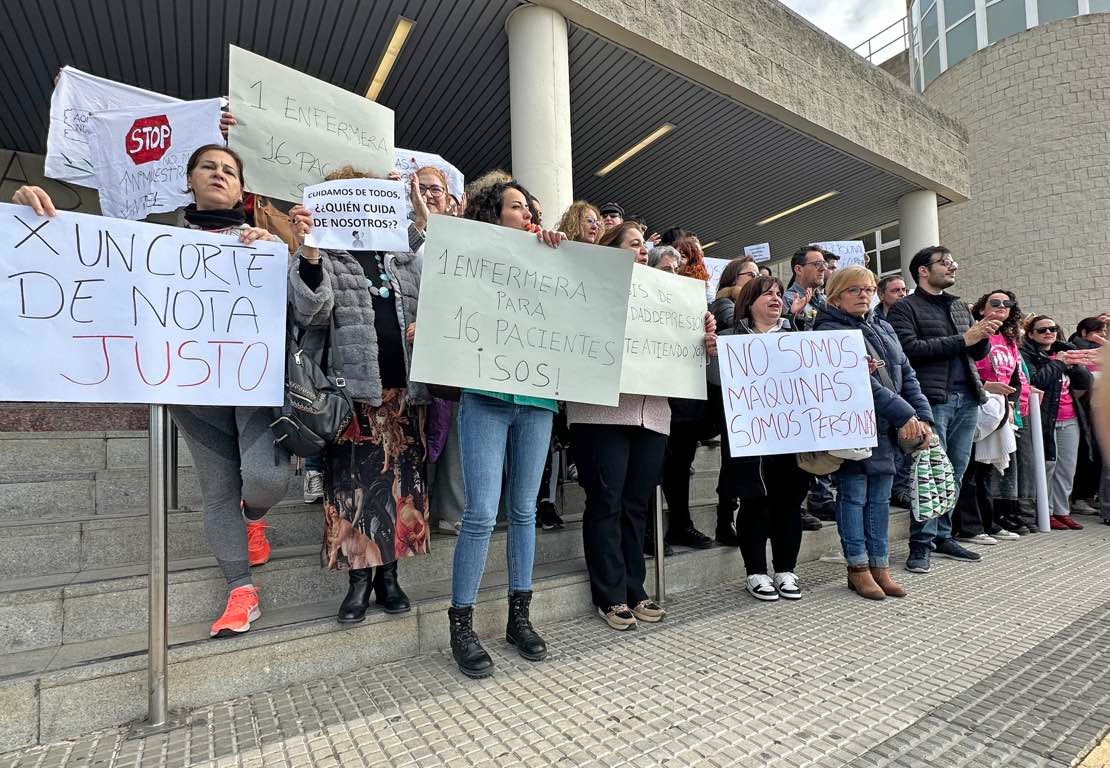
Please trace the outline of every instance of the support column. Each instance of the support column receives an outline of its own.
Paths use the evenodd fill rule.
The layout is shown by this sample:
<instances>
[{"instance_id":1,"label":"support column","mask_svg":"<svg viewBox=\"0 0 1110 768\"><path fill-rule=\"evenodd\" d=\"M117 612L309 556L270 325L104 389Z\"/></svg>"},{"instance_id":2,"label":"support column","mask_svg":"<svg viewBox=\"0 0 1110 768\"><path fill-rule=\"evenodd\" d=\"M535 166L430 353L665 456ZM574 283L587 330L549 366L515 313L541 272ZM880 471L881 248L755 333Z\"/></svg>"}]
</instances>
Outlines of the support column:
<instances>
[{"instance_id":1,"label":"support column","mask_svg":"<svg viewBox=\"0 0 1110 768\"><path fill-rule=\"evenodd\" d=\"M568 30L565 18L551 9L537 6L522 6L512 12L506 22L509 45L510 102L512 159L512 173L540 202L544 227L554 228L563 213L573 201L573 186L569 89Z\"/></svg>"},{"instance_id":2,"label":"support column","mask_svg":"<svg viewBox=\"0 0 1110 768\"><path fill-rule=\"evenodd\" d=\"M909 264L914 254L923 248L940 244L936 192L921 190L908 193L899 199L899 231L902 272L908 286L912 288L915 284L909 272Z\"/></svg>"}]
</instances>

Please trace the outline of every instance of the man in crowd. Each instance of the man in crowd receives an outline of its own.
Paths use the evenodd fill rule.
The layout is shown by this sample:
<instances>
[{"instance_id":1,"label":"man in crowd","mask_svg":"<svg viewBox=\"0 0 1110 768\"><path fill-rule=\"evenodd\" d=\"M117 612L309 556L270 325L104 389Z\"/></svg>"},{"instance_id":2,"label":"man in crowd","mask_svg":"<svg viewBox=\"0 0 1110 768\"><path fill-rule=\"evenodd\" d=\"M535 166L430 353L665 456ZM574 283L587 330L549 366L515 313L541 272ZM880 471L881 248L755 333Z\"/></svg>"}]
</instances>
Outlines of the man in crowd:
<instances>
[{"instance_id":1,"label":"man in crowd","mask_svg":"<svg viewBox=\"0 0 1110 768\"><path fill-rule=\"evenodd\" d=\"M985 358L989 349L988 337L998 329L999 322L985 319L974 324L967 305L946 290L954 285L958 265L947 248L939 245L922 249L911 259L910 272L917 285L916 291L893 305L888 315L933 411L934 430L953 466L957 494L971 455L979 405L984 399L983 388L973 361ZM952 513L950 509L946 514L922 523L911 521L910 551L905 568L912 573L929 572L931 551L939 556L969 562L979 561L981 556L962 547L952 537Z\"/></svg>"},{"instance_id":2,"label":"man in crowd","mask_svg":"<svg viewBox=\"0 0 1110 768\"><path fill-rule=\"evenodd\" d=\"M622 207L616 203L610 202L601 206L599 210L602 218L602 223L603 229L607 231L619 226L624 222L624 211Z\"/></svg>"},{"instance_id":3,"label":"man in crowd","mask_svg":"<svg viewBox=\"0 0 1110 768\"><path fill-rule=\"evenodd\" d=\"M899 275L891 275L880 279L878 286L879 305L875 309L881 319L888 319L890 310L895 304L906 296L908 292L903 278Z\"/></svg>"},{"instance_id":4,"label":"man in crowd","mask_svg":"<svg viewBox=\"0 0 1110 768\"><path fill-rule=\"evenodd\" d=\"M877 293L879 301L875 311L879 317L889 322L889 314L892 307L907 295L907 289L904 279L899 275L891 275L881 279L878 284L878 289ZM896 472L892 487L891 501L893 505L909 509L910 503L909 499L910 481L909 472L912 465L907 455L899 453L895 458L896 466Z\"/></svg>"},{"instance_id":5,"label":"man in crowd","mask_svg":"<svg viewBox=\"0 0 1110 768\"><path fill-rule=\"evenodd\" d=\"M825 279L826 283L832 276L836 269L837 269L840 257L836 254L828 251L824 251L824 256L826 263L827 270Z\"/></svg>"}]
</instances>

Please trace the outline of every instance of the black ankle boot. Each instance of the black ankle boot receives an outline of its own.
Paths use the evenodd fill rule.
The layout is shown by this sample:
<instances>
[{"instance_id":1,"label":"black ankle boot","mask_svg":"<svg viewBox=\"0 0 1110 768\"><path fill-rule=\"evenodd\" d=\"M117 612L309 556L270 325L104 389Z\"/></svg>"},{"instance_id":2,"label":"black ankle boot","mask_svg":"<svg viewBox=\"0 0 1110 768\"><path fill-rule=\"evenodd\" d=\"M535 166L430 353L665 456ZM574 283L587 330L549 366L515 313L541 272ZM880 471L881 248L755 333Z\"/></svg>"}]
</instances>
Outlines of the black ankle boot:
<instances>
[{"instance_id":1,"label":"black ankle boot","mask_svg":"<svg viewBox=\"0 0 1110 768\"><path fill-rule=\"evenodd\" d=\"M397 614L410 611L410 602L405 593L400 586L397 575L397 562L377 567L373 583L375 595L375 602L383 607L384 612L388 614Z\"/></svg>"},{"instance_id":2,"label":"black ankle boot","mask_svg":"<svg viewBox=\"0 0 1110 768\"><path fill-rule=\"evenodd\" d=\"M529 608L532 595L531 591L509 592L509 611L506 629L506 641L516 647L520 656L531 661L538 661L544 659L547 654L547 647L545 642L534 629L529 619Z\"/></svg>"},{"instance_id":3,"label":"black ankle boot","mask_svg":"<svg viewBox=\"0 0 1110 768\"><path fill-rule=\"evenodd\" d=\"M470 678L484 678L493 673L493 661L481 645L472 627L473 607L458 608L450 607L448 611L450 624L450 642L453 656L461 672Z\"/></svg>"},{"instance_id":4,"label":"black ankle boot","mask_svg":"<svg viewBox=\"0 0 1110 768\"><path fill-rule=\"evenodd\" d=\"M349 589L339 608L337 621L342 624L351 624L363 621L368 607L371 578L371 568L364 569L353 569L348 572L349 578Z\"/></svg>"}]
</instances>

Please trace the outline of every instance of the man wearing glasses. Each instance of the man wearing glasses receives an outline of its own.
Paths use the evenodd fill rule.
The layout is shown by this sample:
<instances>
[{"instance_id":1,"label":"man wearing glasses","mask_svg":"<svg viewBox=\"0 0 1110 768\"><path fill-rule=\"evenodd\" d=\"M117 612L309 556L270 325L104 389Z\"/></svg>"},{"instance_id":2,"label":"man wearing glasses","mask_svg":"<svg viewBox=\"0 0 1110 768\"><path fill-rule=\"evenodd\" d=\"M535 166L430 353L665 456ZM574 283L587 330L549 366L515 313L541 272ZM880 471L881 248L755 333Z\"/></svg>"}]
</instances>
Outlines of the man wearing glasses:
<instances>
[{"instance_id":1,"label":"man wearing glasses","mask_svg":"<svg viewBox=\"0 0 1110 768\"><path fill-rule=\"evenodd\" d=\"M973 360L983 359L989 352L989 337L999 328L999 321L985 319L973 324L968 307L956 296L945 291L954 285L958 265L944 246L932 246L916 253L910 263L910 274L917 284L915 292L893 305L888 315L934 413L934 430L953 466L957 494L971 454L979 404L986 398ZM952 537L952 513L950 509L946 514L921 523L911 520L910 553L905 567L911 573L929 572L931 554L967 562L979 561L981 556L962 547Z\"/></svg>"},{"instance_id":2,"label":"man wearing glasses","mask_svg":"<svg viewBox=\"0 0 1110 768\"><path fill-rule=\"evenodd\" d=\"M878 284L878 293L879 303L875 309L881 319L889 320L889 314L891 309L897 302L906 297L908 291L904 279L899 275L890 275L881 279Z\"/></svg>"}]
</instances>

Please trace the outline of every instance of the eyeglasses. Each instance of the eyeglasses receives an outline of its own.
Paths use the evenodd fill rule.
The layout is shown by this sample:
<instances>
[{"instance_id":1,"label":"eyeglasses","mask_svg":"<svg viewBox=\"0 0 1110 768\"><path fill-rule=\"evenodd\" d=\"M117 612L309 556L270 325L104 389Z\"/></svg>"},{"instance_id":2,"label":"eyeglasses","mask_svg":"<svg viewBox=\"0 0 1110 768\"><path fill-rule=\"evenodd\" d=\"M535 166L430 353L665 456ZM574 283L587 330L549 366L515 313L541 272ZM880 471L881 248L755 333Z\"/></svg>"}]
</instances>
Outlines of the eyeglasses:
<instances>
[{"instance_id":1,"label":"eyeglasses","mask_svg":"<svg viewBox=\"0 0 1110 768\"><path fill-rule=\"evenodd\" d=\"M887 288L888 292L895 294L903 295L908 293L908 289L904 286L900 288Z\"/></svg>"},{"instance_id":2,"label":"eyeglasses","mask_svg":"<svg viewBox=\"0 0 1110 768\"><path fill-rule=\"evenodd\" d=\"M807 262L802 266L811 266L816 267L820 271L826 271L828 268L828 266L824 260Z\"/></svg>"},{"instance_id":3,"label":"eyeglasses","mask_svg":"<svg viewBox=\"0 0 1110 768\"><path fill-rule=\"evenodd\" d=\"M1032 332L1039 333L1057 333L1059 330L1058 326L1045 326L1047 327L1034 328Z\"/></svg>"},{"instance_id":4,"label":"eyeglasses","mask_svg":"<svg viewBox=\"0 0 1110 768\"><path fill-rule=\"evenodd\" d=\"M743 272L738 274L738 278L743 278L754 279L760 276L757 270L756 272Z\"/></svg>"},{"instance_id":5,"label":"eyeglasses","mask_svg":"<svg viewBox=\"0 0 1110 768\"><path fill-rule=\"evenodd\" d=\"M1016 302L1009 300L990 299L989 302L990 307L995 308L1010 308L1016 305Z\"/></svg>"},{"instance_id":6,"label":"eyeglasses","mask_svg":"<svg viewBox=\"0 0 1110 768\"><path fill-rule=\"evenodd\" d=\"M596 218L590 217L584 220L585 224L591 226L596 226L600 223Z\"/></svg>"},{"instance_id":7,"label":"eyeglasses","mask_svg":"<svg viewBox=\"0 0 1110 768\"><path fill-rule=\"evenodd\" d=\"M419 190L421 194L430 194L432 197L437 198L442 197L446 190L444 188L437 185L424 185L419 185Z\"/></svg>"},{"instance_id":8,"label":"eyeglasses","mask_svg":"<svg viewBox=\"0 0 1110 768\"><path fill-rule=\"evenodd\" d=\"M938 260L930 262L930 266L935 265L941 265L947 268L958 268L958 263L951 258L946 256Z\"/></svg>"},{"instance_id":9,"label":"eyeglasses","mask_svg":"<svg viewBox=\"0 0 1110 768\"><path fill-rule=\"evenodd\" d=\"M874 295L876 292L876 287L872 286L854 286L844 289L844 293L854 297L858 297L862 294L869 297Z\"/></svg>"}]
</instances>

